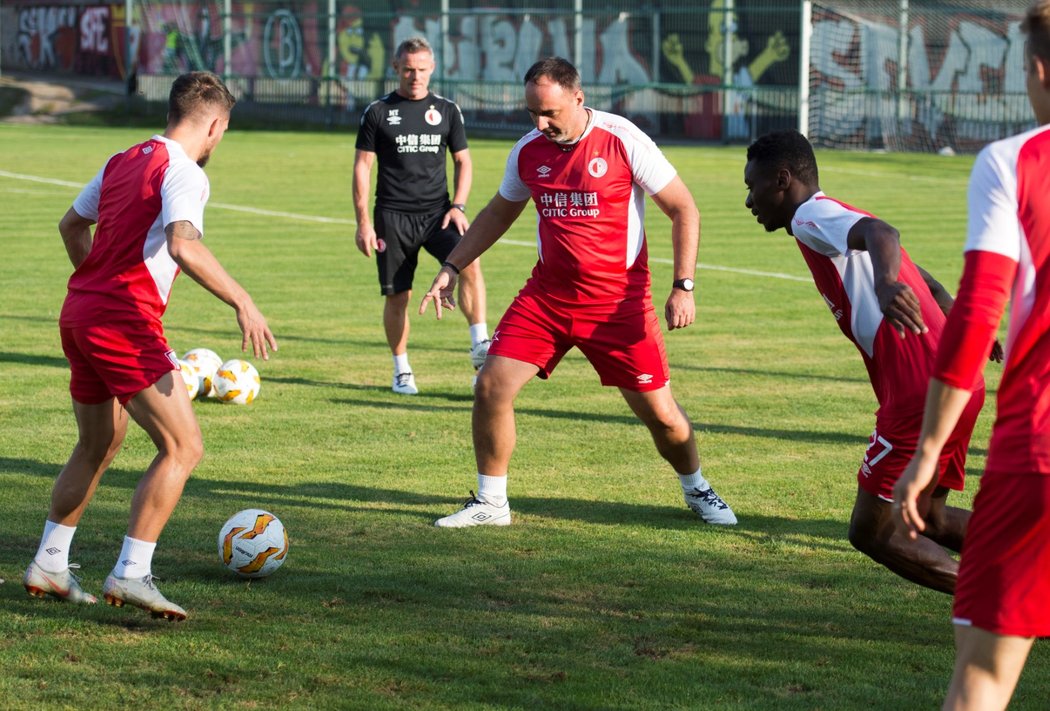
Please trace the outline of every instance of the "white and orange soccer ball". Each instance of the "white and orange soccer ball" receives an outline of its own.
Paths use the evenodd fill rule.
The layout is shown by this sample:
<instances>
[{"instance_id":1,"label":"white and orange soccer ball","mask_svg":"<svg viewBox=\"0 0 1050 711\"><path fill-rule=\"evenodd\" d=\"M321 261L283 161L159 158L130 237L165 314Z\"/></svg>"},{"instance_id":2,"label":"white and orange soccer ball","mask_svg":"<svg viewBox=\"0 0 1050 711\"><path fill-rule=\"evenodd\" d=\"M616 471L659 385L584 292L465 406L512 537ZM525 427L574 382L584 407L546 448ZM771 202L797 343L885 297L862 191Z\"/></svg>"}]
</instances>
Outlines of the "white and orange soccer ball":
<instances>
[{"instance_id":1,"label":"white and orange soccer ball","mask_svg":"<svg viewBox=\"0 0 1050 711\"><path fill-rule=\"evenodd\" d=\"M215 374L223 362L220 356L212 350L205 348L195 348L185 353L182 359L191 365L198 377L199 382L198 389L198 397L214 397L213 379Z\"/></svg>"},{"instance_id":2,"label":"white and orange soccer ball","mask_svg":"<svg viewBox=\"0 0 1050 711\"><path fill-rule=\"evenodd\" d=\"M193 400L198 394L200 383L198 376L194 368L189 362L180 359L178 362L182 381L185 385L190 400Z\"/></svg>"},{"instance_id":3,"label":"white and orange soccer ball","mask_svg":"<svg viewBox=\"0 0 1050 711\"><path fill-rule=\"evenodd\" d=\"M230 402L238 404L251 404L259 394L261 383L259 374L255 367L247 361L239 359L231 359L222 364L217 371L213 379L214 397L224 402Z\"/></svg>"},{"instance_id":4,"label":"white and orange soccer ball","mask_svg":"<svg viewBox=\"0 0 1050 711\"><path fill-rule=\"evenodd\" d=\"M223 565L239 576L245 578L262 578L276 571L285 561L289 546L287 531L280 520L269 512L259 509L247 509L234 514L221 528L218 537L218 552Z\"/></svg>"}]
</instances>

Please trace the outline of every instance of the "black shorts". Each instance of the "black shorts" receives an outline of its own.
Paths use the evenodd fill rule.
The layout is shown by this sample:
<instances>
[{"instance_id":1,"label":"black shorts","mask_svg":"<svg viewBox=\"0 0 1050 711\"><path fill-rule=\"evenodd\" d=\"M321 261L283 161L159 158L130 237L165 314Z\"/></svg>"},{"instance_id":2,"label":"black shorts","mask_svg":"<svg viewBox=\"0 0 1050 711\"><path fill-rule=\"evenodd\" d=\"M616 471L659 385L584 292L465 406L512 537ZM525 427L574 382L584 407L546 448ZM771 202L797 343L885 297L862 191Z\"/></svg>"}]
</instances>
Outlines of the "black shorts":
<instances>
[{"instance_id":1,"label":"black shorts","mask_svg":"<svg viewBox=\"0 0 1050 711\"><path fill-rule=\"evenodd\" d=\"M374 212L374 223L378 241L377 260L378 274L382 295L391 295L411 290L421 246L440 263L446 260L461 238L457 229L451 221L445 230L440 227L446 212L444 210L426 213L410 213L378 210Z\"/></svg>"}]
</instances>

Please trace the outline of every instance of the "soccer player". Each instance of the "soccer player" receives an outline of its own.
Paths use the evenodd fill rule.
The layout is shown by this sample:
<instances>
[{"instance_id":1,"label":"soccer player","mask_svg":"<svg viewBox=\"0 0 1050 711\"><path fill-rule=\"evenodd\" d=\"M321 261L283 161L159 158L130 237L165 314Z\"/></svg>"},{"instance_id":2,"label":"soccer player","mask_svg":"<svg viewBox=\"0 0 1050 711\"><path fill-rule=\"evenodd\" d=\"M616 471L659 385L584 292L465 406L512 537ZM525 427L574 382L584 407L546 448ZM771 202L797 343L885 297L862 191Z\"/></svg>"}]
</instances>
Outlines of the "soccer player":
<instances>
[{"instance_id":1,"label":"soccer player","mask_svg":"<svg viewBox=\"0 0 1050 711\"><path fill-rule=\"evenodd\" d=\"M71 367L70 390L80 438L53 486L50 508L39 548L23 579L29 594L91 604L97 599L81 588L68 555L76 527L102 476L124 441L129 416L148 433L158 451L132 497L128 530L117 562L101 591L111 605L133 604L168 620L185 620L186 610L165 598L155 585L151 569L155 546L179 499L185 483L203 454L201 433L179 371L178 359L166 342L161 323L175 276L182 270L233 309L243 334L242 347L265 359L278 347L265 319L243 288L228 274L203 243L203 211L209 196L209 181L202 169L225 134L235 100L220 79L210 72L191 72L175 78L170 93L166 132L110 158L61 219L58 227L74 269L59 321L63 349Z\"/></svg>"},{"instance_id":2,"label":"soccer player","mask_svg":"<svg viewBox=\"0 0 1050 711\"><path fill-rule=\"evenodd\" d=\"M445 260L470 225L465 211L472 180L472 166L461 113L457 104L428 90L435 62L432 48L423 37L406 39L399 45L392 64L400 80L397 90L371 103L363 112L357 137L353 176L353 199L357 222L356 245L367 258L375 252L381 292L385 297L383 324L394 362L392 388L395 393L411 395L419 393L407 352L409 330L408 309L419 252L422 247L440 262ZM476 371L484 362L489 344L486 310L486 291L479 261L463 266L459 297L470 328L472 362ZM379 164L373 224L368 212L371 172L377 159ZM450 203L446 175L446 151L451 149L454 168L454 194Z\"/></svg>"},{"instance_id":3,"label":"soccer player","mask_svg":"<svg viewBox=\"0 0 1050 711\"><path fill-rule=\"evenodd\" d=\"M699 235L699 214L688 189L652 140L626 119L586 107L577 70L563 58L548 58L533 65L524 76L527 109L536 127L513 147L498 191L444 263L418 309L422 314L432 300L439 319L443 308L454 308L453 287L458 274L505 233L532 197L537 210L539 260L529 280L503 316L478 379L473 410L473 432L479 487L460 511L435 522L440 527L510 524L511 518L505 483L516 437L513 403L518 392L535 374L547 379L570 347L578 346L597 371L603 385L618 387L631 409L648 426L659 452L679 475L686 504L709 523L733 525L737 518L702 475L692 425L672 395L663 338L652 302L643 219L646 192L671 219L675 277L664 310L669 329L688 327L695 319L693 280Z\"/></svg>"},{"instance_id":4,"label":"soccer player","mask_svg":"<svg viewBox=\"0 0 1050 711\"><path fill-rule=\"evenodd\" d=\"M1047 201L1050 178L1046 165L1050 148L1050 0L1042 0L1029 8L1020 29L1027 35L1025 58L1028 97L1040 127L988 145L976 158L969 184L969 222L963 274L956 302L947 323L928 392L921 436L915 456L895 487L895 499L901 506L899 519L918 537L926 530L920 494L935 477L936 461L975 388L1008 299L1012 295L1004 370L997 396L997 409L986 464L966 538L954 601L956 662L944 709L1001 710L1008 704L1035 638L1050 636L1050 376L1050 205Z\"/></svg>"},{"instance_id":5,"label":"soccer player","mask_svg":"<svg viewBox=\"0 0 1050 711\"><path fill-rule=\"evenodd\" d=\"M745 204L769 233L782 228L794 236L818 289L845 336L856 345L861 354L879 405L874 432L857 475L858 488L848 536L852 546L906 579L949 594L954 591L958 569L957 561L943 547L960 552L970 512L945 505L949 489L963 489L968 442L985 395L979 382L938 461L938 476L922 491L924 520L928 523L924 536L912 539L892 509L893 486L915 450L921 426L922 404L944 322L953 299L933 277L913 263L900 244L898 231L877 217L827 196L819 189L817 164L812 147L801 132L786 130L765 134L748 147L744 178L748 191Z\"/></svg>"}]
</instances>

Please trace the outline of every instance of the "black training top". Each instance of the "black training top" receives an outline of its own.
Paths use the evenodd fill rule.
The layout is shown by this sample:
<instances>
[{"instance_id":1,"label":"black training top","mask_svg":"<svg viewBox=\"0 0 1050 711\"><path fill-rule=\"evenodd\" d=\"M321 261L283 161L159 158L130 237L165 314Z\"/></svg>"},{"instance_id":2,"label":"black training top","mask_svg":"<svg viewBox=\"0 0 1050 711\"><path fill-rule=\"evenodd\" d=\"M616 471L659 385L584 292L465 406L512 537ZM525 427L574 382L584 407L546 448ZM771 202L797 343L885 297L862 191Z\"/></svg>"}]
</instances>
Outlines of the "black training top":
<instances>
[{"instance_id":1,"label":"black training top","mask_svg":"<svg viewBox=\"0 0 1050 711\"><path fill-rule=\"evenodd\" d=\"M393 92L370 104L363 112L356 142L357 149L376 153L379 163L376 196L376 209L419 213L450 208L446 173L446 148L454 153L468 148L461 111L455 103L431 92L422 100L412 101Z\"/></svg>"}]
</instances>

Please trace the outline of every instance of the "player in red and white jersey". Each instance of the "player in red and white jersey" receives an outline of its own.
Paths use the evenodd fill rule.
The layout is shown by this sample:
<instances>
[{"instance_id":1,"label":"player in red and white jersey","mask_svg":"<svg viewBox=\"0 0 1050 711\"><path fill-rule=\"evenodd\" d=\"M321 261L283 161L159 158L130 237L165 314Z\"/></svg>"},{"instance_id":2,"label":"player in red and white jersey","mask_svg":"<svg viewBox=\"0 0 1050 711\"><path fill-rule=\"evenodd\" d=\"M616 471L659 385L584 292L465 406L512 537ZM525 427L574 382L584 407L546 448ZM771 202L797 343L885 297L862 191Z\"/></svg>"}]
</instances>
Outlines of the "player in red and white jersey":
<instances>
[{"instance_id":1,"label":"player in red and white jersey","mask_svg":"<svg viewBox=\"0 0 1050 711\"><path fill-rule=\"evenodd\" d=\"M1050 0L1042 0L1030 8L1020 28L1027 36L1025 57L1028 95L1040 128L988 145L979 155L972 170L968 195L969 221L964 270L956 303L949 317L928 392L922 432L917 453L894 490L903 521L916 537L925 531L916 496L928 483L943 445L977 383L1008 299L1011 304L1004 371L997 396L997 409L985 471L975 501L961 562L954 604L956 662L944 709L1004 709L1008 704L1035 637L1050 636L1050 414L1050 202L1050 170Z\"/></svg>"},{"instance_id":2,"label":"player in red and white jersey","mask_svg":"<svg viewBox=\"0 0 1050 711\"><path fill-rule=\"evenodd\" d=\"M749 191L745 204L769 232L783 228L794 236L819 291L845 336L856 345L866 366L879 405L874 432L857 476L858 488L848 536L854 547L899 575L930 588L950 593L954 592L959 564L944 548L960 552L970 512L945 505L949 489L963 490L967 449L972 429L984 399L983 387L977 389L939 462L937 480L922 493L928 529L923 537L913 540L891 509L893 486L913 454L921 427L922 405L951 297L935 279L912 262L893 227L873 215L826 196L819 188L818 169L812 146L798 130L770 132L756 140L748 149L744 178Z\"/></svg>"},{"instance_id":3,"label":"player in red and white jersey","mask_svg":"<svg viewBox=\"0 0 1050 711\"><path fill-rule=\"evenodd\" d=\"M231 278L203 243L203 212L210 188L202 168L224 135L235 100L220 79L210 72L190 72L174 80L169 99L168 124L163 134L113 156L79 195L58 226L74 269L59 322L63 348L71 367L70 390L80 438L55 483L41 544L22 581L30 594L90 604L96 602L70 571L69 551L76 527L100 480L123 443L129 415L149 434L159 452L141 479L132 500L129 525L118 561L102 587L106 601L117 606L131 604L172 621L186 618L185 609L167 600L153 583L151 564L156 543L181 495L184 484L203 454L201 434L178 370L178 360L164 338L161 321L175 276L182 270L234 309L243 334L242 350L251 345L256 356L266 358L277 345L265 319L244 289Z\"/></svg>"},{"instance_id":4,"label":"player in red and white jersey","mask_svg":"<svg viewBox=\"0 0 1050 711\"><path fill-rule=\"evenodd\" d=\"M695 319L693 282L699 233L699 214L687 188L652 140L626 119L585 107L578 71L563 58L548 58L533 65L524 76L526 105L537 128L522 138L510 153L501 187L445 262L419 307L422 314L433 299L438 317L451 306L456 275L500 238L532 199L537 211L539 263L499 324L478 379L473 412L473 430L479 487L460 511L436 522L441 527L509 524L511 520L505 482L516 438L513 403L517 393L533 376L548 377L568 350L578 346L596 370L603 385L618 387L635 414L648 426L658 449L679 476L686 504L709 523L733 525L737 518L702 475L691 423L671 393L664 343L650 295L643 217L646 193L671 218L675 277L664 311L669 329L688 327Z\"/></svg>"}]
</instances>

